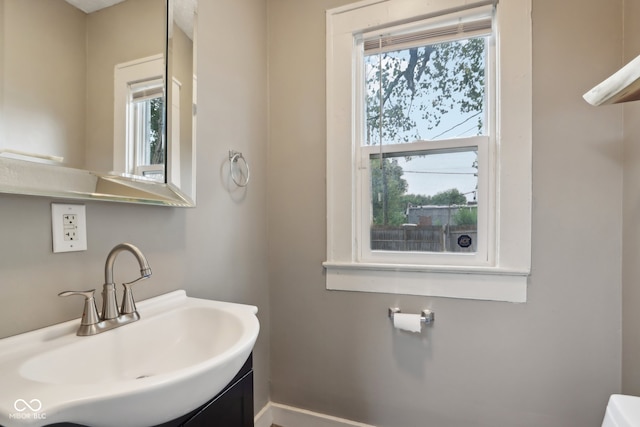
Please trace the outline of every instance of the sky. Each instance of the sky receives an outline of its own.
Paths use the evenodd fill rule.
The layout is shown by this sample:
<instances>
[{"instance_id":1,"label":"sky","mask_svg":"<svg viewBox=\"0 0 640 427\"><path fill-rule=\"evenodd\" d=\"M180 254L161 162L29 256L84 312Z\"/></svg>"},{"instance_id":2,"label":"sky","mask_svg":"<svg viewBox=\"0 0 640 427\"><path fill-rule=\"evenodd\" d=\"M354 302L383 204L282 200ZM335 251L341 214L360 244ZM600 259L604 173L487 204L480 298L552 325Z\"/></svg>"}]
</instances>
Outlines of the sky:
<instances>
[{"instance_id":1,"label":"sky","mask_svg":"<svg viewBox=\"0 0 640 427\"><path fill-rule=\"evenodd\" d=\"M408 194L433 195L456 187L460 192L466 195L469 201L473 201L477 184L476 169L472 167L476 157L475 151L465 151L463 152L432 154L426 156L414 157L407 162L404 157L397 158L399 164L404 170L403 178L408 182Z\"/></svg>"}]
</instances>

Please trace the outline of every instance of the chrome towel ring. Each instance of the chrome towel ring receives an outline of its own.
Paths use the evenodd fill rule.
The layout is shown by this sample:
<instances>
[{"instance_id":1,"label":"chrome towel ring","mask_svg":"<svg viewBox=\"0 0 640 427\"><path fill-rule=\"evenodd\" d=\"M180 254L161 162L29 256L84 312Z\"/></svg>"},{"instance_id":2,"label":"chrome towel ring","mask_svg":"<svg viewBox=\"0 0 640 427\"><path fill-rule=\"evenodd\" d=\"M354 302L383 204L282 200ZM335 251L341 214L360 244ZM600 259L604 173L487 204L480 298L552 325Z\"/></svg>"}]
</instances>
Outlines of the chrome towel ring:
<instances>
[{"instance_id":1,"label":"chrome towel ring","mask_svg":"<svg viewBox=\"0 0 640 427\"><path fill-rule=\"evenodd\" d=\"M250 178L250 169L248 164L242 153L230 150L229 152L230 170L229 168L231 180L238 186L241 187L245 187L248 185Z\"/></svg>"}]
</instances>

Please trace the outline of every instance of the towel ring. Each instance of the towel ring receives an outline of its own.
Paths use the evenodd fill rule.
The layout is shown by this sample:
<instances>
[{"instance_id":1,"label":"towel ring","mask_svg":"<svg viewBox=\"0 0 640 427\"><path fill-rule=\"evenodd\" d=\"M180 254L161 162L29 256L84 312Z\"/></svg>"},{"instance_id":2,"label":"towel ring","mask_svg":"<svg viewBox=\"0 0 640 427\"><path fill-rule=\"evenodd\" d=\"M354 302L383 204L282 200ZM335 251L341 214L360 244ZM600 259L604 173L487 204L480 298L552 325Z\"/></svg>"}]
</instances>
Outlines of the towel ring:
<instances>
[{"instance_id":1,"label":"towel ring","mask_svg":"<svg viewBox=\"0 0 640 427\"><path fill-rule=\"evenodd\" d=\"M250 169L248 164L242 153L229 150L230 170L230 175L232 180L237 186L241 187L245 187L248 185L250 178ZM241 160L242 161L246 170L246 176L241 172L242 166L237 163ZM240 169L240 173L238 175L233 172L237 169Z\"/></svg>"}]
</instances>

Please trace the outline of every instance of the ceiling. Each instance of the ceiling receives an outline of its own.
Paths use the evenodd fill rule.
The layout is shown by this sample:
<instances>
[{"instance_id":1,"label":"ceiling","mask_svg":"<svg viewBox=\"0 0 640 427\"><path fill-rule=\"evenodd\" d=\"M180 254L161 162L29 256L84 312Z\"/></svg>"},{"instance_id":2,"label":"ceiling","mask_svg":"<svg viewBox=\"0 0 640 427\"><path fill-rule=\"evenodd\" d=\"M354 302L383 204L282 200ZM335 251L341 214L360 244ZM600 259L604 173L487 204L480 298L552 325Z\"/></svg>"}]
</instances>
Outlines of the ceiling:
<instances>
[{"instance_id":1,"label":"ceiling","mask_svg":"<svg viewBox=\"0 0 640 427\"><path fill-rule=\"evenodd\" d=\"M88 14L104 8L106 8L121 2L125 0L65 0L70 4Z\"/></svg>"},{"instance_id":2,"label":"ceiling","mask_svg":"<svg viewBox=\"0 0 640 427\"><path fill-rule=\"evenodd\" d=\"M194 12L197 6L197 0L182 0L173 4L173 18L176 23L187 35L191 39L193 39L193 18ZM126 0L64 0L68 3L88 14L114 5L122 2Z\"/></svg>"}]
</instances>

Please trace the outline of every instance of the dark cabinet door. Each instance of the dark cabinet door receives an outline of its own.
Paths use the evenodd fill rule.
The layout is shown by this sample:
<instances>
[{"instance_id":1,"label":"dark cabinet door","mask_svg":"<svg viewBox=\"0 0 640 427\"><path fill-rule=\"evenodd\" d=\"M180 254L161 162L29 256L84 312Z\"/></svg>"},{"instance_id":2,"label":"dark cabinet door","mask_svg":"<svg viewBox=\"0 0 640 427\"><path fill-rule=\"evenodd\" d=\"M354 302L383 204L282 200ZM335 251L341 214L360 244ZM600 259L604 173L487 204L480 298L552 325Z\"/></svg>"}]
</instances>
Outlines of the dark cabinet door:
<instances>
[{"instance_id":1,"label":"dark cabinet door","mask_svg":"<svg viewBox=\"0 0 640 427\"><path fill-rule=\"evenodd\" d=\"M204 405L190 413L157 427L253 427L253 382L252 355L250 355L245 363L238 373L226 387L217 395Z\"/></svg>"},{"instance_id":2,"label":"dark cabinet door","mask_svg":"<svg viewBox=\"0 0 640 427\"><path fill-rule=\"evenodd\" d=\"M201 409L195 416L184 423L184 427L253 427L253 372L251 371L229 388L220 394Z\"/></svg>"}]
</instances>

